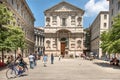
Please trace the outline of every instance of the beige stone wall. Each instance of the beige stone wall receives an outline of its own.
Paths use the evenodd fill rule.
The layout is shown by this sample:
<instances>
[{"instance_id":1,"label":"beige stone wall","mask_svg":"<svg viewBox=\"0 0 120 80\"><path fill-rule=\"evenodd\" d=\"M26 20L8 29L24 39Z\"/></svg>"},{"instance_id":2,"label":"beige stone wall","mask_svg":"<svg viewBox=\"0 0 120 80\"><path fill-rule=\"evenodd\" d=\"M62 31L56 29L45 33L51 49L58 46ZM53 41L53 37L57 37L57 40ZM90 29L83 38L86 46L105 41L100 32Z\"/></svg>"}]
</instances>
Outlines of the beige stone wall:
<instances>
[{"instance_id":1,"label":"beige stone wall","mask_svg":"<svg viewBox=\"0 0 120 80\"><path fill-rule=\"evenodd\" d=\"M110 14L109 20L110 18L109 24L109 28L111 28L111 26L113 23L113 18L119 14L120 14L120 0L109 0L109 16ZM118 7L119 7L119 8L118 9Z\"/></svg>"},{"instance_id":2,"label":"beige stone wall","mask_svg":"<svg viewBox=\"0 0 120 80\"><path fill-rule=\"evenodd\" d=\"M69 4L70 3L62 2L49 9L45 11L45 40L44 45L45 43L45 53L48 54L54 53L52 54L57 55L61 54L61 39L63 38L67 39L65 41L67 45L65 49L65 50L68 54L69 55L73 54L71 55L75 56L76 53L79 54L83 53L83 13L85 12L81 10L83 9L79 9L74 6ZM48 45L49 42L49 47ZM78 45L79 44L81 45Z\"/></svg>"},{"instance_id":3,"label":"beige stone wall","mask_svg":"<svg viewBox=\"0 0 120 80\"><path fill-rule=\"evenodd\" d=\"M90 28L91 30L91 51L97 54L100 59L102 55L102 49L100 47L101 42L100 39L100 35L101 35L103 31L107 31L109 27L108 23L109 25L109 15L107 11L104 11L100 12L92 24Z\"/></svg>"}]
</instances>

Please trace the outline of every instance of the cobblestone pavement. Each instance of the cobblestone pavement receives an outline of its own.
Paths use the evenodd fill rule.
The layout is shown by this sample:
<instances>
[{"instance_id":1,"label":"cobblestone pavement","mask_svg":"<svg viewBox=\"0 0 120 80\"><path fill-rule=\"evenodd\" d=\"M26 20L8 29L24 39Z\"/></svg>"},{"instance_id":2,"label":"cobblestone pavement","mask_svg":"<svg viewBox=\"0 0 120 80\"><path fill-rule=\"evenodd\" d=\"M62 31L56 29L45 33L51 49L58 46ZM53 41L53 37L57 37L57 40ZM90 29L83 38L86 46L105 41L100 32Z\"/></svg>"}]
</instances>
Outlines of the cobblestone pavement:
<instances>
[{"instance_id":1,"label":"cobblestone pavement","mask_svg":"<svg viewBox=\"0 0 120 80\"><path fill-rule=\"evenodd\" d=\"M80 58L74 59L63 59L60 61L58 61L58 58L55 58L55 60L54 64L50 64L50 61L48 61L47 67L43 67L43 64L41 60L38 60L37 63L38 63L36 67L33 69L29 69L29 73L28 76L16 77L18 78L10 79L11 80L120 80L120 67L110 66L106 61L96 60L91 61L87 60L84 60ZM7 70L3 70L1 71L0 72L0 80L7 80L5 76L5 71Z\"/></svg>"}]
</instances>

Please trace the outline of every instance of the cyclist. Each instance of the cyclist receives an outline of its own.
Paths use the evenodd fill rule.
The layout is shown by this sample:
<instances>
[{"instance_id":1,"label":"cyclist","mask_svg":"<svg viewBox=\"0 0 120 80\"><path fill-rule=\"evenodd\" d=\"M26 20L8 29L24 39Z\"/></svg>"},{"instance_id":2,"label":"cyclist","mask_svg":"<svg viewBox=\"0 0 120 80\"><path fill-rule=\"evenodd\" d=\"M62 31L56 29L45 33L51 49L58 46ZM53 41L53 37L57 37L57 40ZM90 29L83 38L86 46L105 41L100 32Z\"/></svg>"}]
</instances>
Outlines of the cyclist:
<instances>
[{"instance_id":1,"label":"cyclist","mask_svg":"<svg viewBox=\"0 0 120 80\"><path fill-rule=\"evenodd\" d=\"M18 61L18 69L19 67L18 75L22 74L22 71L23 73L25 66L27 69L27 66L25 65L27 65L23 58L21 54L18 54L17 59L16 57L15 62Z\"/></svg>"}]
</instances>

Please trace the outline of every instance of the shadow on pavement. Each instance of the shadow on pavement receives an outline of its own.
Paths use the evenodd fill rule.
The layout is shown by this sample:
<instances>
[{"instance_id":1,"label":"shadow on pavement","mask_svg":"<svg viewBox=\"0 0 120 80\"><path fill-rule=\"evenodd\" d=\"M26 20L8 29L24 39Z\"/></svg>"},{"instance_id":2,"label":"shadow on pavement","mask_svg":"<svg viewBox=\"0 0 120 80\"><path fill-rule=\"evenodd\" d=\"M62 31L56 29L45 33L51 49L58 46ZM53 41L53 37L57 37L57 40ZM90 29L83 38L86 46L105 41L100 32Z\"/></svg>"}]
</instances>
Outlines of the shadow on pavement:
<instances>
[{"instance_id":1,"label":"shadow on pavement","mask_svg":"<svg viewBox=\"0 0 120 80\"><path fill-rule=\"evenodd\" d=\"M5 67L0 67L0 71L7 69L7 66L3 66Z\"/></svg>"},{"instance_id":2,"label":"shadow on pavement","mask_svg":"<svg viewBox=\"0 0 120 80\"><path fill-rule=\"evenodd\" d=\"M120 66L110 65L109 63L101 62L94 62L94 64L98 65L98 66L111 68L118 69L120 69Z\"/></svg>"}]
</instances>

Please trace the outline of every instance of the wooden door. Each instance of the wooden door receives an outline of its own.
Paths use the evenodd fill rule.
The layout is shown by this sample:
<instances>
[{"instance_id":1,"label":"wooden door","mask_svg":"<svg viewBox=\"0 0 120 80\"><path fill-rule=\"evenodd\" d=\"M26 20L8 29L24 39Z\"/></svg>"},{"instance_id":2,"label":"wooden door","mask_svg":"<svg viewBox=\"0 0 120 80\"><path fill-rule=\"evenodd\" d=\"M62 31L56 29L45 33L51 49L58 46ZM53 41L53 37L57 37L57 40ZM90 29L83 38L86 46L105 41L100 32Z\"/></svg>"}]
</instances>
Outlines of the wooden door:
<instances>
[{"instance_id":1,"label":"wooden door","mask_svg":"<svg viewBox=\"0 0 120 80\"><path fill-rule=\"evenodd\" d=\"M61 55L63 55L64 57L65 53L65 42L61 42Z\"/></svg>"}]
</instances>

